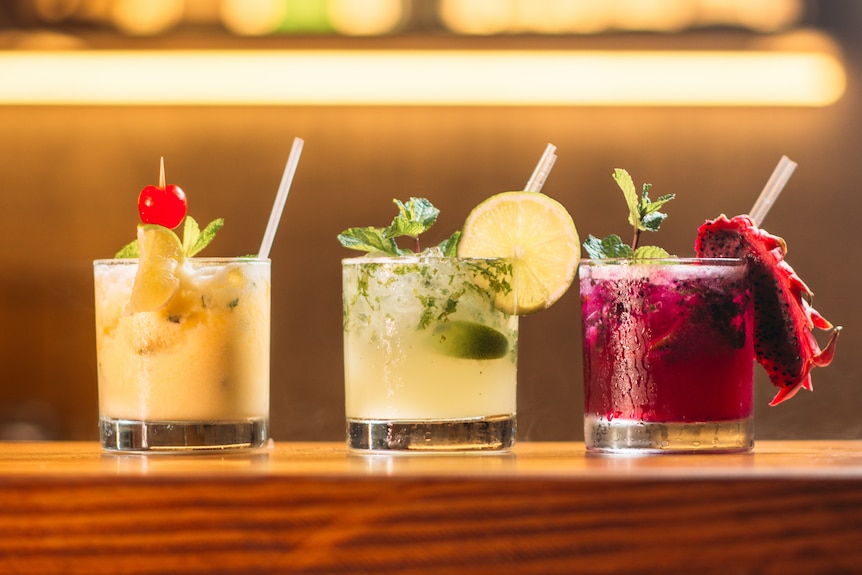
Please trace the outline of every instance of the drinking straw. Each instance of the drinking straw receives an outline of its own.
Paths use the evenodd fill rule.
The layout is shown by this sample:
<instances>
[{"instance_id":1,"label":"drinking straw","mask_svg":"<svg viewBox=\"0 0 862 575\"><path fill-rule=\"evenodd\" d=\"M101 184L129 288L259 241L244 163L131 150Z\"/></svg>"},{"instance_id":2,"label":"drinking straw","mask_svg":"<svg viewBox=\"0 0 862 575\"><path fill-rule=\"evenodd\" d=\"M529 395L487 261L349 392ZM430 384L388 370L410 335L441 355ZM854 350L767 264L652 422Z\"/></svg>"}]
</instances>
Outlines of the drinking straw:
<instances>
[{"instance_id":1,"label":"drinking straw","mask_svg":"<svg viewBox=\"0 0 862 575\"><path fill-rule=\"evenodd\" d=\"M295 138L286 165L264 235L258 254L258 258L264 259L268 258L273 242L274 238L283 210L298 164L304 142L301 138Z\"/></svg>"},{"instance_id":2,"label":"drinking straw","mask_svg":"<svg viewBox=\"0 0 862 575\"><path fill-rule=\"evenodd\" d=\"M549 143L526 185L523 191L534 192L540 192L550 171L555 163L556 159L555 151L556 147Z\"/></svg>"},{"instance_id":3,"label":"drinking straw","mask_svg":"<svg viewBox=\"0 0 862 575\"><path fill-rule=\"evenodd\" d=\"M749 216L755 224L759 227L791 176L798 164L792 161L786 156L782 156L780 160L763 189L749 213Z\"/></svg>"}]
</instances>

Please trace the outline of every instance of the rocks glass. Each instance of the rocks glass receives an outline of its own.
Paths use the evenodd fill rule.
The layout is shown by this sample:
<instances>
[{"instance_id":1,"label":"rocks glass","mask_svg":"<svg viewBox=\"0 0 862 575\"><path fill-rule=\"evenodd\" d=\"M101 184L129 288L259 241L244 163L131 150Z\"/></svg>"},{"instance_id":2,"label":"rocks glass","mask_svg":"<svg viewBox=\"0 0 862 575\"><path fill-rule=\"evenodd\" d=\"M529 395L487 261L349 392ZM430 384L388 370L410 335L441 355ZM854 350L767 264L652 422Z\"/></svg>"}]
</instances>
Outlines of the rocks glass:
<instances>
[{"instance_id":1,"label":"rocks glass","mask_svg":"<svg viewBox=\"0 0 862 575\"><path fill-rule=\"evenodd\" d=\"M754 368L752 298L746 279L746 263L739 259L683 259L671 258L651 260L582 260L579 269L582 316L585 400L585 440L588 451L633 453L746 451L753 447L753 372Z\"/></svg>"},{"instance_id":2,"label":"rocks glass","mask_svg":"<svg viewBox=\"0 0 862 575\"><path fill-rule=\"evenodd\" d=\"M176 452L242 450L264 446L268 439L270 332L270 261L250 258L187 258L179 267L180 287L166 305L155 311L132 313L126 311L138 266L137 259L95 260L94 264L96 332L98 368L100 429L102 448L111 451L144 452Z\"/></svg>"},{"instance_id":3,"label":"rocks glass","mask_svg":"<svg viewBox=\"0 0 862 575\"><path fill-rule=\"evenodd\" d=\"M415 452L496 451L509 449L515 441L518 318L494 307L494 291L509 288L511 268L505 261L421 256L381 257L366 256L343 260L344 365L348 448L365 452Z\"/></svg>"}]
</instances>

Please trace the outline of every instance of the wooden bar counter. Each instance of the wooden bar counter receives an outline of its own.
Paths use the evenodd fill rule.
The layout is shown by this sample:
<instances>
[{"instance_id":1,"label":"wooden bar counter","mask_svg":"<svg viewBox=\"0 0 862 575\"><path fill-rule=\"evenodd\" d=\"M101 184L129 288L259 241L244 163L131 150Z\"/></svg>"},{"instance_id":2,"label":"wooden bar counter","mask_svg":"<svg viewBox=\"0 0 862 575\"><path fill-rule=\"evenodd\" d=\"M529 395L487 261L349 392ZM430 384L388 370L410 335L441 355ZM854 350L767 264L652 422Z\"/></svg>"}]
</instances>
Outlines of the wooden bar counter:
<instances>
[{"instance_id":1,"label":"wooden bar counter","mask_svg":"<svg viewBox=\"0 0 862 575\"><path fill-rule=\"evenodd\" d=\"M510 454L469 456L352 456L338 443L279 443L252 455L130 456L103 454L96 443L0 443L0 573L131 574L176 573L361 573L390 574L504 573L533 574L574 573L776 573L862 573L862 441L760 441L752 454L611 457L586 455L582 443L520 443Z\"/></svg>"}]
</instances>

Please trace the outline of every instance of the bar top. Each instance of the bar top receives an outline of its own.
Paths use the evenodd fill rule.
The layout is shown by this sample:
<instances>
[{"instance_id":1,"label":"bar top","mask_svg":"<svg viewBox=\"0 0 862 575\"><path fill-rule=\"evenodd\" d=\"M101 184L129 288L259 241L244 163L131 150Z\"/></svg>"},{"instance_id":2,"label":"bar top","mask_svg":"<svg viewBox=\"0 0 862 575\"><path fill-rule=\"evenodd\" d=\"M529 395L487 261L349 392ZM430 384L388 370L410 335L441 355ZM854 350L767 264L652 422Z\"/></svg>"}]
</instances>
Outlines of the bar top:
<instances>
[{"instance_id":1,"label":"bar top","mask_svg":"<svg viewBox=\"0 0 862 575\"><path fill-rule=\"evenodd\" d=\"M340 442L271 443L269 448L246 454L193 454L143 455L106 453L94 442L0 443L0 482L23 475L45 479L100 478L163 477L170 476L188 479L238 476L284 478L329 476L347 478L386 476L409 477L463 476L496 479L556 478L563 480L601 479L606 481L644 479L736 479L769 478L788 480L799 478L842 478L862 481L862 440L842 441L760 441L753 452L721 454L601 455L586 454L583 443L519 443L511 452L495 454L364 454L349 452Z\"/></svg>"},{"instance_id":2,"label":"bar top","mask_svg":"<svg viewBox=\"0 0 862 575\"><path fill-rule=\"evenodd\" d=\"M499 455L354 455L339 443L273 443L268 449L249 455L201 455L140 456L104 454L96 443L0 443L0 573L394 573L405 574L494 573L544 574L563 573L862 573L862 441L759 441L751 454L628 456L587 456L582 443L519 443L511 453Z\"/></svg>"}]
</instances>

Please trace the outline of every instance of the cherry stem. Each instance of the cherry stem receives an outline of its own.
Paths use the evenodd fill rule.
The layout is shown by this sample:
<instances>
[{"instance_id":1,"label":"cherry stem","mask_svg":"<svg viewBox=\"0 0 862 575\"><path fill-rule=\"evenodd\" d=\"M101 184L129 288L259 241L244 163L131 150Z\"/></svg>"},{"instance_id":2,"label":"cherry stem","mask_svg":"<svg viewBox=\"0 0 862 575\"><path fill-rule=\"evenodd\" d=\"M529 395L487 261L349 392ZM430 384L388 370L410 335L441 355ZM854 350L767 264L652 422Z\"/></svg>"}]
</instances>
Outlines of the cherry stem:
<instances>
[{"instance_id":1,"label":"cherry stem","mask_svg":"<svg viewBox=\"0 0 862 575\"><path fill-rule=\"evenodd\" d=\"M165 189L166 185L165 175L164 160L163 155L160 159L160 166L159 189Z\"/></svg>"}]
</instances>

